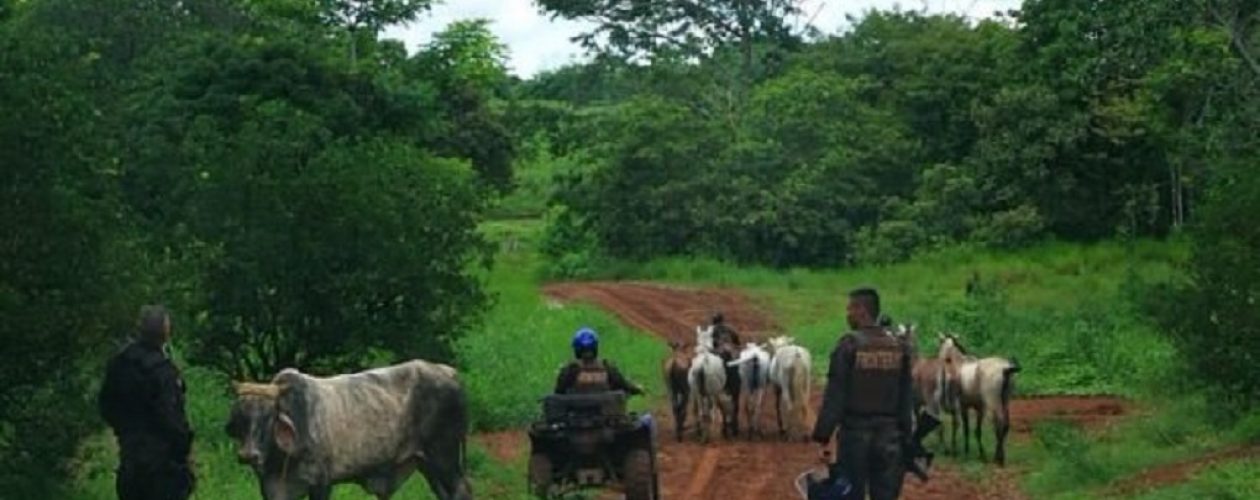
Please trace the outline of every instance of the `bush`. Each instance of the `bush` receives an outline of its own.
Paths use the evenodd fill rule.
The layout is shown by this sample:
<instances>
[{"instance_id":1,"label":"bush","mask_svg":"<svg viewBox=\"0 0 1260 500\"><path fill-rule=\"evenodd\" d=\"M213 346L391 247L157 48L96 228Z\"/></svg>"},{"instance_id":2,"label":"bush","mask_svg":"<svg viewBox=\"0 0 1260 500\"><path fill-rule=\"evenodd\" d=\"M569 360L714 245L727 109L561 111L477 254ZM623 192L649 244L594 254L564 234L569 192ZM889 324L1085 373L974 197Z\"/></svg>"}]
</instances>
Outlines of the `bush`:
<instances>
[{"instance_id":1,"label":"bush","mask_svg":"<svg viewBox=\"0 0 1260 500\"><path fill-rule=\"evenodd\" d=\"M1239 168L1230 175L1224 176L1198 215L1198 224L1191 230L1194 239L1190 264L1190 283L1168 285L1148 304L1171 338L1181 349L1191 376L1222 390L1227 401L1239 409L1253 408L1260 400L1260 371L1256 370L1260 348L1260 250L1260 227L1254 223L1255 214L1260 213L1260 178L1247 168Z\"/></svg>"},{"instance_id":2,"label":"bush","mask_svg":"<svg viewBox=\"0 0 1260 500\"><path fill-rule=\"evenodd\" d=\"M855 260L860 263L867 264L888 264L905 261L910 258L914 251L921 246L925 239L924 234L919 225L913 222L901 220L882 221L877 226L869 226L859 231L856 239L855 250Z\"/></svg>"},{"instance_id":3,"label":"bush","mask_svg":"<svg viewBox=\"0 0 1260 500\"><path fill-rule=\"evenodd\" d=\"M971 236L973 240L994 248L1010 249L1023 247L1032 243L1042 236L1046 223L1036 208L1030 205L1022 205L1013 209L997 212L982 218L978 226L974 230Z\"/></svg>"},{"instance_id":4,"label":"bush","mask_svg":"<svg viewBox=\"0 0 1260 500\"><path fill-rule=\"evenodd\" d=\"M60 485L64 465L82 437L100 427L91 380L113 349L110 332L123 331L133 318L139 288L148 278L131 244L130 228L116 217L120 211L115 194L99 171L102 144L92 134L98 122L92 115L90 99L74 86L83 82L77 55L53 32L38 30L20 33L0 24L0 136L0 214L0 361L0 487L3 495L18 498L51 498Z\"/></svg>"},{"instance_id":5,"label":"bush","mask_svg":"<svg viewBox=\"0 0 1260 500\"><path fill-rule=\"evenodd\" d=\"M360 369L374 353L383 349L398 359L417 357L451 362L454 336L468 328L485 299L479 283L469 272L486 247L474 227L478 203L471 170L462 162L432 158L409 146L386 141L334 145L320 153L294 175L267 182L250 181L278 166L261 160L262 149L246 139L233 154L241 170L220 173L195 201L205 211L239 224L221 225L208 220L197 226L205 239L222 243L222 255L206 269L210 329L194 339L192 360L213 365L233 375L265 379L283 367L304 367L321 373Z\"/></svg>"}]
</instances>

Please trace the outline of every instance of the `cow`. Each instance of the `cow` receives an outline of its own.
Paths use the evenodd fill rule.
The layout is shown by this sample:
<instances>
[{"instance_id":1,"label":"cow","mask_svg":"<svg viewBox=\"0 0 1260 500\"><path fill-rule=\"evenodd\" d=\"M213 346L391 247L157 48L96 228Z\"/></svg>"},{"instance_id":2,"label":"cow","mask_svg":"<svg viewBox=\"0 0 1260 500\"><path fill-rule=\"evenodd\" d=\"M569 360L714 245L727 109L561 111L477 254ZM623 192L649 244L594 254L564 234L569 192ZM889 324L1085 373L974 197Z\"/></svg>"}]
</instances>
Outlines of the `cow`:
<instances>
[{"instance_id":1,"label":"cow","mask_svg":"<svg viewBox=\"0 0 1260 500\"><path fill-rule=\"evenodd\" d=\"M253 467L265 500L328 499L335 484L354 482L381 500L388 500L414 471L420 471L439 500L469 500L473 497L465 475L464 457L468 422L466 396L454 368L445 365L415 360L396 365L326 378L310 376L291 368L280 371L269 383L233 383L236 396L225 431L236 441L239 462Z\"/></svg>"}]
</instances>

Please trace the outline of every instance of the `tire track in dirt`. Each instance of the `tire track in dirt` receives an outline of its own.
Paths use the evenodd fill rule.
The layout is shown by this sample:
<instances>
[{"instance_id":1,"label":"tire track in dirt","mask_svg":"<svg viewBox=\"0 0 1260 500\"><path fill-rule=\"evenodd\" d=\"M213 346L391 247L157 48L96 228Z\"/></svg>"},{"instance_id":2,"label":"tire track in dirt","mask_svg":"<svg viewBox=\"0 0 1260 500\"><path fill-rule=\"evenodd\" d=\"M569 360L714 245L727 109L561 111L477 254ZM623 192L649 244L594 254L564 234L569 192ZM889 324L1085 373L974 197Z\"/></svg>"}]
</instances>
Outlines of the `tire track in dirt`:
<instances>
[{"instance_id":1,"label":"tire track in dirt","mask_svg":"<svg viewBox=\"0 0 1260 500\"><path fill-rule=\"evenodd\" d=\"M685 498L699 498L708 487L718 462L718 457L719 451L715 448L708 448L703 453L687 488Z\"/></svg>"},{"instance_id":2,"label":"tire track in dirt","mask_svg":"<svg viewBox=\"0 0 1260 500\"><path fill-rule=\"evenodd\" d=\"M819 467L814 446L799 438L792 442L778 440L772 396L767 396L760 423L769 438L756 440L715 438L710 444L695 443L691 425L683 443L674 442L674 422L668 410L661 411L659 465L663 498L694 500L735 500L798 499L793 482L802 471ZM562 302L577 301L593 303L617 315L623 322L666 339L694 343L694 326L707 323L712 310L722 310L729 324L749 340L760 340L772 332L782 331L768 313L735 289L697 289L636 282L551 283L542 290L549 297ZM902 498L926 500L970 498L987 499L1026 499L1018 487L1018 465L1005 469L990 468L978 482L972 481L950 462L934 465L928 484L907 477ZM1015 399L1011 407L1013 438L1028 437L1036 420L1055 418L1087 426L1101 425L1127 413L1127 402L1112 397L1070 396ZM822 383L815 383L810 406L815 413L821 402ZM819 363L827 353L812 353Z\"/></svg>"},{"instance_id":3,"label":"tire track in dirt","mask_svg":"<svg viewBox=\"0 0 1260 500\"><path fill-rule=\"evenodd\" d=\"M1192 459L1154 467L1114 483L1105 489L1104 496L1129 496L1146 491L1183 482L1204 470L1220 463L1237 460L1260 459L1260 443L1240 446L1234 446Z\"/></svg>"}]
</instances>

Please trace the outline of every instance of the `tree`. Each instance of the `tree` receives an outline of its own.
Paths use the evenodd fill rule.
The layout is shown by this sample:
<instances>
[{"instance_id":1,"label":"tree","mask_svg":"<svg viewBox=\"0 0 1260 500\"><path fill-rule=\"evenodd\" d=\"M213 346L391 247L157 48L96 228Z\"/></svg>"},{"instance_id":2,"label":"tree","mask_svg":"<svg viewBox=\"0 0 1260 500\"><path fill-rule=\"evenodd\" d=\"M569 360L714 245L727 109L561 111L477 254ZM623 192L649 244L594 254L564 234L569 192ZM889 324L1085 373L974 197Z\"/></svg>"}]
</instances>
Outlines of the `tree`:
<instances>
[{"instance_id":1,"label":"tree","mask_svg":"<svg viewBox=\"0 0 1260 500\"><path fill-rule=\"evenodd\" d=\"M0 107L6 111L0 122L0 213L0 334L0 457L0 488L8 495L26 498L58 498L65 468L83 438L99 426L94 414L93 377L131 320L147 277L132 244L129 222L124 220L106 155L105 132L94 115L91 64L84 64L84 54L66 30L31 22L25 13L0 24Z\"/></svg>"},{"instance_id":2,"label":"tree","mask_svg":"<svg viewBox=\"0 0 1260 500\"><path fill-rule=\"evenodd\" d=\"M737 46L740 54L741 67L745 72L751 69L755 60L755 50L758 43L791 44L798 38L787 20L801 13L795 0L785 0L539 0L539 5L554 16L587 21L596 24L594 31L577 36L575 40L595 51L617 53L626 58L682 52L686 56L709 54L722 47Z\"/></svg>"},{"instance_id":3,"label":"tree","mask_svg":"<svg viewBox=\"0 0 1260 500\"><path fill-rule=\"evenodd\" d=\"M501 107L496 105L496 100L507 94L506 47L489 30L487 20L466 20L453 23L434 35L433 41L416 54L408 64L405 73L412 79L436 88L442 98L437 105L441 112L443 126L427 137L436 152L447 156L468 158L487 185L503 193L512 184L512 163L515 153L514 136L507 128Z\"/></svg>"},{"instance_id":4,"label":"tree","mask_svg":"<svg viewBox=\"0 0 1260 500\"><path fill-rule=\"evenodd\" d=\"M345 29L349 36L351 65L357 63L358 51L361 36L374 43L377 36L386 26L413 21L421 14L432 7L434 0L318 0L320 7L320 18L326 25Z\"/></svg>"},{"instance_id":5,"label":"tree","mask_svg":"<svg viewBox=\"0 0 1260 500\"><path fill-rule=\"evenodd\" d=\"M451 361L453 338L474 320L484 296L471 272L482 256L483 245L473 226L484 205L472 172L463 162L441 158L421 148L425 134L441 126L438 118L421 111L432 105L384 84L388 79L351 68L305 38L229 39L206 37L170 55L183 63L174 65L133 97L130 139L137 146L124 177L134 209L156 227L176 228L167 236L177 250L189 245L209 247L207 254L192 255L201 274L206 306L204 331L190 339L193 359L236 375L262 379L290 366L325 371L360 368L373 359L417 357ZM164 192L149 194L145 186L167 186Z\"/></svg>"}]
</instances>

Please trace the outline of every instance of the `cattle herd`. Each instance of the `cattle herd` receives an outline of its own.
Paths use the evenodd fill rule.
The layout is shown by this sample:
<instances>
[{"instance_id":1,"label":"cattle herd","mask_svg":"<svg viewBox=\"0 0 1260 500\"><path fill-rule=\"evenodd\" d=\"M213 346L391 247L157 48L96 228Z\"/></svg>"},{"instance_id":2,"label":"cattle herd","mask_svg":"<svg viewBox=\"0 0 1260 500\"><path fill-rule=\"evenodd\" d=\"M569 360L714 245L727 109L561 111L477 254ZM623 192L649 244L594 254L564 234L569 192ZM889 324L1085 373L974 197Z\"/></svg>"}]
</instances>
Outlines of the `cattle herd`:
<instances>
[{"instance_id":1,"label":"cattle herd","mask_svg":"<svg viewBox=\"0 0 1260 500\"><path fill-rule=\"evenodd\" d=\"M415 359L407 363L322 379L291 369L283 370L267 383L234 383L236 396L225 431L236 441L238 460L254 469L263 498L271 500L305 498L328 499L335 484L356 483L381 500L389 499L414 471L424 475L432 492L441 500L473 498L466 475L465 454L468 420L466 396L454 368ZM741 431L733 424L736 411L744 411L747 435L761 435L760 419L765 389L773 391L778 434L785 438L806 436L809 424L812 370L810 353L790 337L781 336L716 353L712 350L712 327L697 327L695 345L674 342L663 369L678 441L683 440L688 414L696 415L695 435L707 442L716 411L721 414L723 434L732 438ZM970 357L956 335L942 335L936 358L915 357L913 374L918 409L939 418L945 412L954 417L952 451L956 451L958 420L963 421L964 453L968 453L968 413L976 409L975 436L979 453L984 456L980 429L986 416L993 422L996 438L995 461L1004 463L1004 441L1009 428L1009 403L1015 373L1021 368L1013 359ZM914 327L902 325L888 331L914 344ZM736 372L741 384L728 386L726 377ZM730 393L731 387L743 393L741 399ZM742 400L744 408L733 408L735 400Z\"/></svg>"},{"instance_id":2,"label":"cattle herd","mask_svg":"<svg viewBox=\"0 0 1260 500\"><path fill-rule=\"evenodd\" d=\"M745 416L747 436L762 435L760 420L764 391L772 389L779 435L784 438L806 437L810 423L811 359L809 352L788 336L771 337L766 343L748 342L738 350L725 346L725 367L738 367L740 398L730 392L725 382L731 372L723 370L723 357L713 352L713 327L696 327L696 342L689 346L680 342L670 342L671 353L664 363L664 377L674 418L676 439L682 442L689 415L696 416L694 431L699 440L707 442L715 408L722 414L723 433L730 437L740 432L732 423L737 411ZM956 453L959 422L963 431L963 454L970 453L970 414L975 411L974 436L980 458L985 456L981 429L986 417L993 423L996 446L993 460L1001 466L1005 461L1005 440L1010 428L1009 403L1014 386L1014 374L1021 370L1017 360L998 357L977 358L968 354L955 334L941 334L938 338L940 346L937 357L922 357L914 350L912 375L915 393L915 414L925 413L939 420L948 413L953 419L950 453ZM913 325L899 325L886 330L888 334L899 337L912 346L918 346ZM733 401L742 401L743 408L734 408ZM943 447L945 434L942 430L938 435Z\"/></svg>"}]
</instances>

